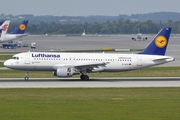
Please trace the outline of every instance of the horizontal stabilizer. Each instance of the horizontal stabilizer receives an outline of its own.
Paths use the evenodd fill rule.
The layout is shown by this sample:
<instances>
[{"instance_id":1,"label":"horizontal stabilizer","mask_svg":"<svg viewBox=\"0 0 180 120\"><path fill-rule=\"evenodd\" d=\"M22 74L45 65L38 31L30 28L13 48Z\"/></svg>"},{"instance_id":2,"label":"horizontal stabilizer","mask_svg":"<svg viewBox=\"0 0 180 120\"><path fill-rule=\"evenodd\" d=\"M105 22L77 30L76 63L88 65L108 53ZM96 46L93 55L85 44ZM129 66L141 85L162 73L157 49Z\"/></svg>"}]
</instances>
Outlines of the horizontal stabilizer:
<instances>
[{"instance_id":1,"label":"horizontal stabilizer","mask_svg":"<svg viewBox=\"0 0 180 120\"><path fill-rule=\"evenodd\" d=\"M175 58L167 56L162 58L157 58L151 59L154 61L169 60L175 61Z\"/></svg>"}]
</instances>

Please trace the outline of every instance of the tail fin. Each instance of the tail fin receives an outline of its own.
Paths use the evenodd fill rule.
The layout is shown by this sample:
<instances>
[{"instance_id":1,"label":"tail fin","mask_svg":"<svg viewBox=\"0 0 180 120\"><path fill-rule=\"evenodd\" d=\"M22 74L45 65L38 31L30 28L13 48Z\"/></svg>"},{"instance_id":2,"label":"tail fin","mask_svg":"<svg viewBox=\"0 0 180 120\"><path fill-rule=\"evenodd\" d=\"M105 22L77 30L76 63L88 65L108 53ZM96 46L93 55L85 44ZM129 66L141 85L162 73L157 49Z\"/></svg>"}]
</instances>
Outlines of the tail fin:
<instances>
[{"instance_id":1,"label":"tail fin","mask_svg":"<svg viewBox=\"0 0 180 120\"><path fill-rule=\"evenodd\" d=\"M159 32L152 40L146 48L141 52L138 54L143 54L158 55L165 55L167 46L168 45L169 37L171 32L171 28L170 28L166 27L168 28L162 28Z\"/></svg>"},{"instance_id":2,"label":"tail fin","mask_svg":"<svg viewBox=\"0 0 180 120\"><path fill-rule=\"evenodd\" d=\"M25 20L12 32L10 33L13 34L24 34L27 27L28 21L29 20Z\"/></svg>"},{"instance_id":3,"label":"tail fin","mask_svg":"<svg viewBox=\"0 0 180 120\"><path fill-rule=\"evenodd\" d=\"M10 20L5 20L7 21L4 21L2 25L1 24L0 29L2 29L2 34L8 33L7 32L10 22Z\"/></svg>"},{"instance_id":4,"label":"tail fin","mask_svg":"<svg viewBox=\"0 0 180 120\"><path fill-rule=\"evenodd\" d=\"M2 20L0 23L0 27L3 23L3 22Z\"/></svg>"}]
</instances>

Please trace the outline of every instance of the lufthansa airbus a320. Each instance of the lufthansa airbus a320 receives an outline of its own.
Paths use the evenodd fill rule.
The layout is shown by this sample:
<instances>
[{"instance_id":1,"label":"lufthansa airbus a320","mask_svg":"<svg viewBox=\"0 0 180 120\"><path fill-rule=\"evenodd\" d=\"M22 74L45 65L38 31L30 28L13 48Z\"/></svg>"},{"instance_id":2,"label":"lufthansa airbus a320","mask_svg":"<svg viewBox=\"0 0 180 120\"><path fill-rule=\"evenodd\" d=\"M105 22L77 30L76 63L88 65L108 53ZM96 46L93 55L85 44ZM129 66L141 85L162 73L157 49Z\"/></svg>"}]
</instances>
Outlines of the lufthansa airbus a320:
<instances>
[{"instance_id":1,"label":"lufthansa airbus a320","mask_svg":"<svg viewBox=\"0 0 180 120\"><path fill-rule=\"evenodd\" d=\"M171 28L164 28L159 31L159 32L152 40L149 44L142 52L135 54L128 54L106 53L66 53L61 52L57 53L53 52L30 52L20 53L15 55L10 59L4 62L4 66L5 66L12 69L21 70L25 70L26 72L25 80L29 79L28 75L30 70L31 71L53 71L53 75L59 77L71 77L76 74L81 74L80 77L81 80L89 80L89 76L87 75L88 73L97 72L118 72L134 70L158 65L174 61L176 59L173 57L169 56L165 56L166 50L168 43L171 31Z\"/></svg>"}]
</instances>

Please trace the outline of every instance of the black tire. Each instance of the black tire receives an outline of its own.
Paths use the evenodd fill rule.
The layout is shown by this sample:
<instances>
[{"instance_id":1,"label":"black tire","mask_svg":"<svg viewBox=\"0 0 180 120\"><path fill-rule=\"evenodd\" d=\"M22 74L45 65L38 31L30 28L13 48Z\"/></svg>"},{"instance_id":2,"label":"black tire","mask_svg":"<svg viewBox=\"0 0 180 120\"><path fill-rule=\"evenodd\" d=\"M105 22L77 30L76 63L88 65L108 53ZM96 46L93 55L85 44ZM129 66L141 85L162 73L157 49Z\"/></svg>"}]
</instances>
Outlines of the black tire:
<instances>
[{"instance_id":1,"label":"black tire","mask_svg":"<svg viewBox=\"0 0 180 120\"><path fill-rule=\"evenodd\" d=\"M89 76L85 75L81 75L80 78L82 80L89 80Z\"/></svg>"}]
</instances>

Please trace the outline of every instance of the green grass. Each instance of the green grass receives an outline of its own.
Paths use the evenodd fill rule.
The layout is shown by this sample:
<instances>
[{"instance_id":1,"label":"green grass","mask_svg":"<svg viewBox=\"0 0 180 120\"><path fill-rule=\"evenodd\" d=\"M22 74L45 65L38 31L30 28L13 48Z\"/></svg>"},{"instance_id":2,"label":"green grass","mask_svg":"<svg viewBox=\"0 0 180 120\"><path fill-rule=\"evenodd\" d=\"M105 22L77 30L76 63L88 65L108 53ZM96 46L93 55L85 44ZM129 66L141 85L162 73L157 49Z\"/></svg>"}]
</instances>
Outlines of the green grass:
<instances>
[{"instance_id":1,"label":"green grass","mask_svg":"<svg viewBox=\"0 0 180 120\"><path fill-rule=\"evenodd\" d=\"M0 52L0 54L11 54L11 55L19 53L20 52Z\"/></svg>"},{"instance_id":2,"label":"green grass","mask_svg":"<svg viewBox=\"0 0 180 120\"><path fill-rule=\"evenodd\" d=\"M0 60L6 60L12 58L13 55L0 55Z\"/></svg>"},{"instance_id":3,"label":"green grass","mask_svg":"<svg viewBox=\"0 0 180 120\"><path fill-rule=\"evenodd\" d=\"M152 68L147 68L138 70L122 72L111 72L94 73L90 73L88 74L90 78L93 77L180 77L180 67L150 67ZM25 76L25 71L11 70L0 70L0 78L24 78ZM54 77L52 73L53 72L46 72L34 71L30 71L29 76L31 78L50 78ZM72 76L74 77L78 77L79 79L79 75Z\"/></svg>"},{"instance_id":4,"label":"green grass","mask_svg":"<svg viewBox=\"0 0 180 120\"><path fill-rule=\"evenodd\" d=\"M0 62L0 67L4 67L4 63L2 62Z\"/></svg>"},{"instance_id":5,"label":"green grass","mask_svg":"<svg viewBox=\"0 0 180 120\"><path fill-rule=\"evenodd\" d=\"M0 119L5 120L58 120L56 119L65 120L132 120L180 120L180 88L98 88L94 89L86 88L74 88L70 89L65 89L0 89Z\"/></svg>"}]
</instances>

